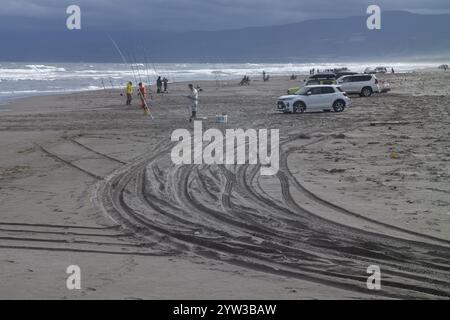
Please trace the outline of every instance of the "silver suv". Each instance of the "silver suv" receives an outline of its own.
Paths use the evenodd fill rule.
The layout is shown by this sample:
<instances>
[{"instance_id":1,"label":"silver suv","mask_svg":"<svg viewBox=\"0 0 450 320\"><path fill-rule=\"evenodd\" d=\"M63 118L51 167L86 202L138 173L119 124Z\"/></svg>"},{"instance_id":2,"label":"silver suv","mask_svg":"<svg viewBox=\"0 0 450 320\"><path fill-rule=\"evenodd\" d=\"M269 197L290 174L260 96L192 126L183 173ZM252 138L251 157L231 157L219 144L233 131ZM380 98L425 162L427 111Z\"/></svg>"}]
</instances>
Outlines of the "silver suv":
<instances>
[{"instance_id":1,"label":"silver suv","mask_svg":"<svg viewBox=\"0 0 450 320\"><path fill-rule=\"evenodd\" d=\"M338 79L337 83L341 88L344 91L350 94L359 94L363 97L368 97L372 95L372 93L379 93L380 91L379 83L375 75L359 74L355 74L357 75L352 75L344 76Z\"/></svg>"}]
</instances>

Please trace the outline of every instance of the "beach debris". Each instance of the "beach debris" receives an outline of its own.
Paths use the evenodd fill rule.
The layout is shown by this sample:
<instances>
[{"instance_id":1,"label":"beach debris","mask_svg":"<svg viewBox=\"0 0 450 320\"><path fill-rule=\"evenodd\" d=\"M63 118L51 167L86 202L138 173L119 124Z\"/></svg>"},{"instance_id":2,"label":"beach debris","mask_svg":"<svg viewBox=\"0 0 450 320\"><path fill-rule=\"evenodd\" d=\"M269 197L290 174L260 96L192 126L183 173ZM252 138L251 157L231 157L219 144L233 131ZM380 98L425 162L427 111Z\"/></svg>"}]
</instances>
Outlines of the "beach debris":
<instances>
[{"instance_id":1,"label":"beach debris","mask_svg":"<svg viewBox=\"0 0 450 320\"><path fill-rule=\"evenodd\" d=\"M420 124L423 122L419 121L395 121L381 122L375 121L377 122L370 122L370 126L387 125L405 125L418 123Z\"/></svg>"},{"instance_id":2,"label":"beach debris","mask_svg":"<svg viewBox=\"0 0 450 320\"><path fill-rule=\"evenodd\" d=\"M335 139L345 139L346 137L346 135L342 133L338 133L340 134L334 134L331 136Z\"/></svg>"},{"instance_id":3,"label":"beach debris","mask_svg":"<svg viewBox=\"0 0 450 320\"><path fill-rule=\"evenodd\" d=\"M228 123L228 116L227 114L224 114L220 115L216 115L216 123L218 123L223 124Z\"/></svg>"},{"instance_id":4,"label":"beach debris","mask_svg":"<svg viewBox=\"0 0 450 320\"><path fill-rule=\"evenodd\" d=\"M347 170L346 169L340 168L334 168L329 170L328 169L328 173L334 174L335 173L343 173Z\"/></svg>"},{"instance_id":5,"label":"beach debris","mask_svg":"<svg viewBox=\"0 0 450 320\"><path fill-rule=\"evenodd\" d=\"M291 136L295 139L311 139L311 136L307 134L303 133L301 133L299 134Z\"/></svg>"},{"instance_id":6,"label":"beach debris","mask_svg":"<svg viewBox=\"0 0 450 320\"><path fill-rule=\"evenodd\" d=\"M391 159L399 159L400 157L400 155L396 152L395 151L391 151L390 156Z\"/></svg>"}]
</instances>

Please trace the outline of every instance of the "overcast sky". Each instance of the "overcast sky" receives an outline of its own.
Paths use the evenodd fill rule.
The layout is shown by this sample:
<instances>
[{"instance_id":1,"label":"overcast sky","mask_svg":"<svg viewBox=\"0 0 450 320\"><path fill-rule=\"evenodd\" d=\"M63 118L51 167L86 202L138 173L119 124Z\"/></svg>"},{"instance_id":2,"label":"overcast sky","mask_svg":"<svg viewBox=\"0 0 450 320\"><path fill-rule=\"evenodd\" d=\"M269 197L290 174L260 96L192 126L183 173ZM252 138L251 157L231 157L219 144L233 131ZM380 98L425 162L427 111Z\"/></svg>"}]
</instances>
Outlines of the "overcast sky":
<instances>
[{"instance_id":1,"label":"overcast sky","mask_svg":"<svg viewBox=\"0 0 450 320\"><path fill-rule=\"evenodd\" d=\"M182 31L231 29L252 26L264 26L298 22L309 19L333 17L360 16L365 14L367 6L371 4L378 4L382 10L404 10L419 13L450 13L450 0L318 0L131 0L0 0L0 28L5 29L30 29L65 28L66 7L71 4L76 4L81 7L83 29L119 30L134 29Z\"/></svg>"}]
</instances>

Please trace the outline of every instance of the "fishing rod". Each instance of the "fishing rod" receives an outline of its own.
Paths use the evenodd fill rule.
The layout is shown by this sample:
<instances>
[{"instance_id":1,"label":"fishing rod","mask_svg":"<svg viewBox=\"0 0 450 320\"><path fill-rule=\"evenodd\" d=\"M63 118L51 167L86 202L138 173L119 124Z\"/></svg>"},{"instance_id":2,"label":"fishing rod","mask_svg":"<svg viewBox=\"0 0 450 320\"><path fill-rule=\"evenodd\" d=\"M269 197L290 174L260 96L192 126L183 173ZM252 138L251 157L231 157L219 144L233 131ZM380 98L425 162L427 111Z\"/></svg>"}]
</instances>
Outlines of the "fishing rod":
<instances>
[{"instance_id":1,"label":"fishing rod","mask_svg":"<svg viewBox=\"0 0 450 320\"><path fill-rule=\"evenodd\" d=\"M142 80L141 73L139 67L141 65L137 60L134 51L129 55L134 58L133 59L135 65L136 71L138 74L141 83L143 82ZM150 79L148 75L148 71L147 71L148 89L149 89L148 92L151 100L152 98L153 100L153 95L151 90ZM146 73L142 72L142 76L146 75L144 74ZM143 69L144 68L144 64L142 64ZM137 46L134 47L137 48ZM146 104L148 103L146 102L145 102Z\"/></svg>"},{"instance_id":2,"label":"fishing rod","mask_svg":"<svg viewBox=\"0 0 450 320\"><path fill-rule=\"evenodd\" d=\"M148 84L149 91L150 95L150 98L153 99L153 97L151 87L151 82L150 77L148 64L148 60L144 45L142 45L141 48L143 52L143 56L145 63L145 68ZM156 82L156 78L154 74L154 79Z\"/></svg>"},{"instance_id":3,"label":"fishing rod","mask_svg":"<svg viewBox=\"0 0 450 320\"><path fill-rule=\"evenodd\" d=\"M126 55L128 56L130 62L130 66L132 71L135 83L138 83L135 69L134 68L132 60L130 54Z\"/></svg>"},{"instance_id":4,"label":"fishing rod","mask_svg":"<svg viewBox=\"0 0 450 320\"><path fill-rule=\"evenodd\" d=\"M154 63L152 61L153 72L155 81L157 81L158 77L160 76L158 72ZM148 61L148 57L146 49L144 48L146 58Z\"/></svg>"},{"instance_id":5,"label":"fishing rod","mask_svg":"<svg viewBox=\"0 0 450 320\"><path fill-rule=\"evenodd\" d=\"M139 67L139 63L137 61L136 57L134 53L134 51L130 54L132 55L136 70L137 70L137 72L140 82L142 82L142 79Z\"/></svg>"},{"instance_id":6,"label":"fishing rod","mask_svg":"<svg viewBox=\"0 0 450 320\"><path fill-rule=\"evenodd\" d=\"M153 72L154 70L154 76L156 80L159 75L154 62L152 62Z\"/></svg>"},{"instance_id":7,"label":"fishing rod","mask_svg":"<svg viewBox=\"0 0 450 320\"><path fill-rule=\"evenodd\" d=\"M149 68L148 66L149 62L148 55L145 47L143 45L142 47L144 55L146 68L147 72L147 76L149 77L149 71L148 73ZM157 79L156 75L154 73L153 75L155 82ZM148 79L149 81L150 84L150 79Z\"/></svg>"},{"instance_id":8,"label":"fishing rod","mask_svg":"<svg viewBox=\"0 0 450 320\"><path fill-rule=\"evenodd\" d=\"M132 71L135 82L137 82L137 79L132 65L129 64L123 53L116 42L114 40L108 33L107 35L108 37L112 43L119 54L121 58L125 65L131 66Z\"/></svg>"},{"instance_id":9,"label":"fishing rod","mask_svg":"<svg viewBox=\"0 0 450 320\"><path fill-rule=\"evenodd\" d=\"M145 56L146 55L143 55L144 63L145 70L145 74L147 78L148 85L150 85L150 79L148 71L148 67L147 62ZM143 47L140 48L143 49Z\"/></svg>"}]
</instances>

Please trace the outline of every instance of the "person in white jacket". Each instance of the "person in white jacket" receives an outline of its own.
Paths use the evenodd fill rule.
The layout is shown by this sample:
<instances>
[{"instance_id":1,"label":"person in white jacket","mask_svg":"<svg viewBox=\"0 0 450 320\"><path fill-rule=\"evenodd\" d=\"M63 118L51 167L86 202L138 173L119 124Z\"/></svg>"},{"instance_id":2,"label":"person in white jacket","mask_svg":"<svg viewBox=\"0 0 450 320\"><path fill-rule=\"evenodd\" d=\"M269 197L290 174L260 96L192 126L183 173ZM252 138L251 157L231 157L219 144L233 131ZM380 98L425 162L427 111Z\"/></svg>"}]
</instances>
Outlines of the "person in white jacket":
<instances>
[{"instance_id":1,"label":"person in white jacket","mask_svg":"<svg viewBox=\"0 0 450 320\"><path fill-rule=\"evenodd\" d=\"M194 88L192 84L189 84L190 94L188 97L191 101L192 102L191 107L191 109L192 113L190 118L189 121L192 122L192 120L196 118L198 103L198 93L197 89Z\"/></svg>"}]
</instances>

